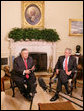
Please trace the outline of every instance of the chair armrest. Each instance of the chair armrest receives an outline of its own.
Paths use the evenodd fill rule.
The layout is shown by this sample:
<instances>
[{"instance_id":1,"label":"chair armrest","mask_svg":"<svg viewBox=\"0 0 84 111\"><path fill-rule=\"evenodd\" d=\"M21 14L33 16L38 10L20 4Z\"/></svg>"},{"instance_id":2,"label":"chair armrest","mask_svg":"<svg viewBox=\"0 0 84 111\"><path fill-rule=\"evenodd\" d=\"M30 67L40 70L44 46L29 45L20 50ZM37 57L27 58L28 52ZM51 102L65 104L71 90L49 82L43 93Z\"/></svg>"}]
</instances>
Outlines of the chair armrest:
<instances>
[{"instance_id":1,"label":"chair armrest","mask_svg":"<svg viewBox=\"0 0 84 111\"><path fill-rule=\"evenodd\" d=\"M57 72L52 72L54 73L50 76L50 80L53 78L56 73Z\"/></svg>"}]
</instances>

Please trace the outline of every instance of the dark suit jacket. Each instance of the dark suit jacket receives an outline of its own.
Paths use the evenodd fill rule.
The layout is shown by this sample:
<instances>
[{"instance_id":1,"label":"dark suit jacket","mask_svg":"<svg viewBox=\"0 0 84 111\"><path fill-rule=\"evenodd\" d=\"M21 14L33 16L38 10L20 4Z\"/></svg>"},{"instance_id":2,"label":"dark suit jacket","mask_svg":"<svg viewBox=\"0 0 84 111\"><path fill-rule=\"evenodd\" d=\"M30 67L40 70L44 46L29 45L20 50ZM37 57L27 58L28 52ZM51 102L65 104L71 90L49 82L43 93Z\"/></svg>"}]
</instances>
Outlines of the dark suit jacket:
<instances>
[{"instance_id":1,"label":"dark suit jacket","mask_svg":"<svg viewBox=\"0 0 84 111\"><path fill-rule=\"evenodd\" d=\"M14 60L12 74L14 78L16 75L16 79L19 77L24 77L23 72L25 70L26 70L25 64L23 58L22 59L21 55L17 57L14 59ZM33 63L33 59L30 57L28 57L27 60L27 64L28 68L26 69L31 69L34 64ZM29 78L31 78L35 79L34 71L33 73L32 71L29 75Z\"/></svg>"},{"instance_id":2,"label":"dark suit jacket","mask_svg":"<svg viewBox=\"0 0 84 111\"><path fill-rule=\"evenodd\" d=\"M68 66L68 71L72 71L72 75L77 69L76 58L74 56L70 56ZM54 71L56 71L56 69L62 69L63 71L63 62L65 58L65 56L61 56L58 58L57 65L56 63Z\"/></svg>"}]
</instances>

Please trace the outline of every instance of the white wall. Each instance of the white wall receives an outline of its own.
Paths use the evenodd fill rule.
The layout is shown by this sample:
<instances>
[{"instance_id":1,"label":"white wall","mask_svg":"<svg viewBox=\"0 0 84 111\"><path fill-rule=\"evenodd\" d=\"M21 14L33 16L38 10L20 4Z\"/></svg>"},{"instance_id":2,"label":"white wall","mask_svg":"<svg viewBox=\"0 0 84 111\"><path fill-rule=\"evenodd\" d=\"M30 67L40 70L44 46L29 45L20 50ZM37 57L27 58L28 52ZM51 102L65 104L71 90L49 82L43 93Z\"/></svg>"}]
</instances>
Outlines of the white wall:
<instances>
[{"instance_id":1,"label":"white wall","mask_svg":"<svg viewBox=\"0 0 84 111\"><path fill-rule=\"evenodd\" d=\"M8 34L11 29L15 27L21 27L21 2L19 1L1 1L1 54L2 58L4 56L9 56L10 51L9 50L9 42L7 40Z\"/></svg>"},{"instance_id":2,"label":"white wall","mask_svg":"<svg viewBox=\"0 0 84 111\"><path fill-rule=\"evenodd\" d=\"M83 17L83 2L79 1L55 1L51 2L53 1L46 1L45 6L45 26L48 28L53 28L57 30L55 31L57 31L59 35L61 40L57 42L56 43L56 56L57 54L56 58L57 56L56 61L58 57L58 56L64 54L64 49L67 47L71 48L73 51L74 54L75 52L75 48L77 44L81 45L81 54L83 54L83 37L81 36L69 36L69 21L70 17L72 19L82 19Z\"/></svg>"},{"instance_id":3,"label":"white wall","mask_svg":"<svg viewBox=\"0 0 84 111\"><path fill-rule=\"evenodd\" d=\"M57 42L56 43L56 54L57 56L56 61L58 57L58 56L62 55L64 53L64 49L67 47L70 47L73 51L73 53L75 53L75 49L76 45L81 45L81 54L83 54L83 37L81 36L69 36L69 20L70 18L75 19L82 19L83 17L83 2L81 1L45 1L45 16L44 21L45 19L45 26L43 27L47 28L51 28L56 29L56 30L58 33L61 40ZM7 41L8 33L12 28L17 27L21 27L21 1L1 1L1 55L2 57L7 56L9 56L9 42Z\"/></svg>"}]
</instances>

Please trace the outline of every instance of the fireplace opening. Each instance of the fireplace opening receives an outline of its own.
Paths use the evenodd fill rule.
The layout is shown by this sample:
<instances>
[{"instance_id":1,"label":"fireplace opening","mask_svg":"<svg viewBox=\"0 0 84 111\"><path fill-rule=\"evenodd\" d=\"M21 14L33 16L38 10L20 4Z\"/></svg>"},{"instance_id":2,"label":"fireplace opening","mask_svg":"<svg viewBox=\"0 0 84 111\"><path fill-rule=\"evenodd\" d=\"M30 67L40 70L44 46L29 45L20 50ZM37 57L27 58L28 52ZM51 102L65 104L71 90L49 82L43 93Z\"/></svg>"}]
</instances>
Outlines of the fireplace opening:
<instances>
[{"instance_id":1,"label":"fireplace opening","mask_svg":"<svg viewBox=\"0 0 84 111\"><path fill-rule=\"evenodd\" d=\"M47 53L35 53L31 52L33 53L29 53L29 57L30 55L33 59L35 66L36 67L35 72L46 71L47 71Z\"/></svg>"}]
</instances>

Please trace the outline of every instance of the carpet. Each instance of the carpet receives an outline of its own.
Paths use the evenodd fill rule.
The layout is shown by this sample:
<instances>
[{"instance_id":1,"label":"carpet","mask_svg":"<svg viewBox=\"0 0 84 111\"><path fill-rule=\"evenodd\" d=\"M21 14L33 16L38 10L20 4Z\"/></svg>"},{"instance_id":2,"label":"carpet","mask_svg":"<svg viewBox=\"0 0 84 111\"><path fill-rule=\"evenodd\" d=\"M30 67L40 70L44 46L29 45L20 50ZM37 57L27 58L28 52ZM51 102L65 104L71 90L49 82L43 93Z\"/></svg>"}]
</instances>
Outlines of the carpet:
<instances>
[{"instance_id":1,"label":"carpet","mask_svg":"<svg viewBox=\"0 0 84 111\"><path fill-rule=\"evenodd\" d=\"M10 87L10 80L6 79L8 80L3 81L5 82L5 95L4 99L2 96L1 99L2 97L2 102L3 108L1 109L6 110L29 110L30 104L31 103L27 101L20 93L18 89L19 88L15 88L15 96L13 99L12 94L12 89ZM38 110L38 103L46 103L44 104L48 103L52 103L50 101L51 97L55 94L53 92L49 92L43 91L43 89L39 86L38 81L38 77L37 80L37 92L35 96L33 101L32 110ZM84 97L81 97L81 92L82 92L81 88L77 87L77 88L73 90L73 96L80 98L80 99ZM67 100L61 97L59 97L59 99L54 103L63 102L67 101ZM43 77L43 78L47 85L49 82L49 77ZM82 110L82 108L78 107L79 106L73 104L73 107L74 105L75 109L80 110ZM52 87L54 87L56 90L56 84L53 84ZM72 99L73 101L73 98Z\"/></svg>"},{"instance_id":2,"label":"carpet","mask_svg":"<svg viewBox=\"0 0 84 111\"><path fill-rule=\"evenodd\" d=\"M40 103L38 104L39 110L76 110L71 103L72 102L66 101L68 102L64 102L54 103Z\"/></svg>"}]
</instances>

